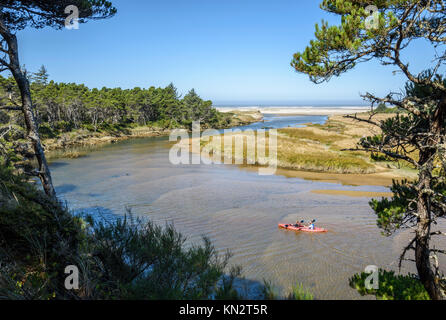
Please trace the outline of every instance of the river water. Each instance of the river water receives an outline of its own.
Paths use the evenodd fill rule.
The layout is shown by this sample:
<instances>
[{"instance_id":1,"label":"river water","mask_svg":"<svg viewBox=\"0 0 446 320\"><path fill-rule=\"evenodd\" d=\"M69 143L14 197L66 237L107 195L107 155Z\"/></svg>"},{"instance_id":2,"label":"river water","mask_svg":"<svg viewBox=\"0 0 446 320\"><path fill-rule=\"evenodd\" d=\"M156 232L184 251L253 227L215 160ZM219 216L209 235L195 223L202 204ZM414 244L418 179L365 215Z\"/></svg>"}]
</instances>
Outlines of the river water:
<instances>
[{"instance_id":1,"label":"river water","mask_svg":"<svg viewBox=\"0 0 446 320\"><path fill-rule=\"evenodd\" d=\"M311 190L344 190L386 192L389 188L378 186L350 186L335 183L289 178L282 175L260 176L253 170L247 170L231 165L171 165L168 156L170 144L167 137L129 140L105 146L92 151L85 157L74 159L60 159L50 165L58 194L64 199L75 212L87 212L107 218L122 216L129 207L135 215L143 216L159 224L171 223L192 242L198 241L204 235L210 238L221 255L228 249L233 253L230 264L240 264L243 268L243 276L248 280L243 288L252 298L256 297L257 285L267 279L274 284L278 292L285 295L296 282L303 284L317 299L363 299L348 284L349 277L364 270L366 266L372 265L395 270L401 249L409 238L407 232L391 238L383 237L376 225L376 218L368 204L371 198L336 195L314 194ZM316 116L280 116L268 115L264 122L247 126L252 128L300 126L308 122L323 123L328 117ZM293 222L298 219L317 219L317 226L328 228L329 232L324 234L297 233L277 228L279 222ZM415 271L411 268L402 271Z\"/></svg>"}]
</instances>

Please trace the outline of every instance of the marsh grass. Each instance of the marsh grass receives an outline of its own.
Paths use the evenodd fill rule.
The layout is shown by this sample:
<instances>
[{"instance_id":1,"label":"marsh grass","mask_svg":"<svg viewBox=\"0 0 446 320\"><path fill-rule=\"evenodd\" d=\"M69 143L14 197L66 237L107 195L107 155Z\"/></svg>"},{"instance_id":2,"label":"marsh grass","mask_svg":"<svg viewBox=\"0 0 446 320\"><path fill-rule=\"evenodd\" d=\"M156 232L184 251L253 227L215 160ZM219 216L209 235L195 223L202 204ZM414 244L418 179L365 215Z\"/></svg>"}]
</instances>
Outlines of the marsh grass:
<instances>
[{"instance_id":1,"label":"marsh grass","mask_svg":"<svg viewBox=\"0 0 446 320\"><path fill-rule=\"evenodd\" d=\"M87 152L77 151L66 151L68 152L64 152L62 155L63 158L68 158L73 159L77 158L84 157L87 155Z\"/></svg>"},{"instance_id":2,"label":"marsh grass","mask_svg":"<svg viewBox=\"0 0 446 320\"><path fill-rule=\"evenodd\" d=\"M314 300L314 296L306 289L305 289L303 285L298 283L293 286L291 293L290 292L287 298L289 300Z\"/></svg>"},{"instance_id":3,"label":"marsh grass","mask_svg":"<svg viewBox=\"0 0 446 320\"><path fill-rule=\"evenodd\" d=\"M408 164L403 161L396 163L390 161L381 155L376 155L372 157L368 153L361 151L347 151L356 148L359 141L362 137L372 136L379 134L374 126L339 116L333 116L323 125L316 124L301 128L286 128L277 130L277 167L283 169L342 174L368 174L392 171L396 177L403 176L409 177L413 170ZM257 151L248 155L246 143L250 137L246 132L232 134L232 141L243 139L244 143L242 154L236 154L234 144L232 150L232 164L267 165L269 160L270 150L268 143L268 130L265 137L267 141L265 151L266 157L260 157ZM200 141L200 145L203 155L208 154L219 161L228 163L228 157L225 158L225 149L223 135L221 135L220 140ZM376 121L381 121L393 115L391 114L379 114ZM357 117L368 117L368 114L362 114ZM258 132L254 132L255 138Z\"/></svg>"},{"instance_id":4,"label":"marsh grass","mask_svg":"<svg viewBox=\"0 0 446 320\"><path fill-rule=\"evenodd\" d=\"M297 283L292 287L290 292L283 297L278 293L278 289L274 286L273 282L264 279L262 289L262 293L263 299L268 300L314 300L314 296L301 284Z\"/></svg>"},{"instance_id":5,"label":"marsh grass","mask_svg":"<svg viewBox=\"0 0 446 320\"><path fill-rule=\"evenodd\" d=\"M282 129L278 130L279 133L298 140L306 140L328 145L346 138L345 136L335 133L311 127L307 128L290 128Z\"/></svg>"},{"instance_id":6,"label":"marsh grass","mask_svg":"<svg viewBox=\"0 0 446 320\"><path fill-rule=\"evenodd\" d=\"M293 169L335 173L372 173L377 171L374 166L363 159L353 156L341 155L331 152L324 153L310 153L304 154L300 153L294 154L287 154L283 155L284 159L279 158L279 163L282 163L281 167L288 169Z\"/></svg>"},{"instance_id":7,"label":"marsh grass","mask_svg":"<svg viewBox=\"0 0 446 320\"><path fill-rule=\"evenodd\" d=\"M264 279L262 289L262 295L264 300L277 300L279 299L279 295L277 294L277 290L271 281Z\"/></svg>"},{"instance_id":8,"label":"marsh grass","mask_svg":"<svg viewBox=\"0 0 446 320\"><path fill-rule=\"evenodd\" d=\"M71 149L73 150L59 150L50 152L47 154L47 158L50 162L56 159L74 159L84 157L88 155L88 151L86 151Z\"/></svg>"},{"instance_id":9,"label":"marsh grass","mask_svg":"<svg viewBox=\"0 0 446 320\"><path fill-rule=\"evenodd\" d=\"M319 129L308 128L290 128L278 130L277 147L277 164L279 168L334 173L372 173L377 171L375 167L361 152L341 152L339 148L331 144L349 138L335 133L325 132ZM258 150L252 154L248 154L248 148L246 142L250 137L244 133L233 134L232 159L232 164L245 164L266 165L272 156L269 143L265 143L265 157L259 156ZM224 156L225 146L223 136L220 136L221 141L210 139L212 141L200 141L201 151L223 161L225 160ZM244 142L242 154L236 154L234 143L236 137ZM268 142L269 136L267 131L265 138Z\"/></svg>"}]
</instances>

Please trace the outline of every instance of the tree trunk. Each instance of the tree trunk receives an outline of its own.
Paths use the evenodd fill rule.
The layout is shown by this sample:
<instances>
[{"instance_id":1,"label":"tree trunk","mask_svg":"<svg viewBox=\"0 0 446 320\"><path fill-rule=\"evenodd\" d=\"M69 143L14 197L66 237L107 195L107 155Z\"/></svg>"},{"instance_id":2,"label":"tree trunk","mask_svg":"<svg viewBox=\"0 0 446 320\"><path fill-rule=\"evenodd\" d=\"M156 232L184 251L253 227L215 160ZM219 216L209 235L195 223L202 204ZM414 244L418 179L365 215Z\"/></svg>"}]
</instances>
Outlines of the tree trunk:
<instances>
[{"instance_id":1,"label":"tree trunk","mask_svg":"<svg viewBox=\"0 0 446 320\"><path fill-rule=\"evenodd\" d=\"M416 232L415 259L417 269L420 280L423 284L431 299L436 300L444 299L441 289L439 285L439 280L432 268L430 257L430 249L431 217L429 196L422 191L430 188L431 178L429 169L424 169L420 172L420 176L417 207L419 216Z\"/></svg>"},{"instance_id":2,"label":"tree trunk","mask_svg":"<svg viewBox=\"0 0 446 320\"><path fill-rule=\"evenodd\" d=\"M444 97L439 104L433 118L431 129L431 133L435 134L432 142L433 148L425 149L420 153L420 163L424 165L420 170L419 177L417 210L419 215L418 220L416 234L415 256L416 266L420 279L429 295L432 300L440 300L446 298L443 294L440 285L440 280L432 268L430 260L430 245L431 221L430 194L423 192L426 190L431 190L432 173L434 164L435 146L442 141L442 135L444 135L444 125L446 110L446 97Z\"/></svg>"},{"instance_id":3,"label":"tree trunk","mask_svg":"<svg viewBox=\"0 0 446 320\"><path fill-rule=\"evenodd\" d=\"M44 190L47 195L53 199L57 200L56 194L54 189L50 172L42 146L38 130L38 126L34 115L30 89L28 80L21 69L18 54L18 48L17 39L15 35L9 32L2 21L0 21L0 33L8 45L9 64L6 65L11 72L17 84L21 94L22 106L22 110L24 117L28 136L32 143L35 155L39 166L37 174L41 181Z\"/></svg>"},{"instance_id":4,"label":"tree trunk","mask_svg":"<svg viewBox=\"0 0 446 320\"><path fill-rule=\"evenodd\" d=\"M438 139L437 143L441 143L441 136L445 134L446 129L444 125L446 117L446 93L441 100L435 113L434 116L432 128L432 132L436 135L437 141Z\"/></svg>"}]
</instances>

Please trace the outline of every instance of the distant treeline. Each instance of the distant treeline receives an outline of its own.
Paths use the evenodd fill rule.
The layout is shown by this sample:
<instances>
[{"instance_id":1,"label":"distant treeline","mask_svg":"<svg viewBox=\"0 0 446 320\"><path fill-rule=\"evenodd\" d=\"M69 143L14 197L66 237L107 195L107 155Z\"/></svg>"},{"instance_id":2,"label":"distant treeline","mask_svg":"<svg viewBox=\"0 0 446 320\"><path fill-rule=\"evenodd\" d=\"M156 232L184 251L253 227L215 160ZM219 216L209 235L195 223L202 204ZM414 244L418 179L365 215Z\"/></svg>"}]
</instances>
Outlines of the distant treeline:
<instances>
[{"instance_id":1,"label":"distant treeline","mask_svg":"<svg viewBox=\"0 0 446 320\"><path fill-rule=\"evenodd\" d=\"M46 69L42 66L38 72L29 75L34 106L41 133L45 137L50 137L62 132L67 132L78 129L86 129L92 131L110 130L124 126L136 126L157 125L165 128L190 127L193 121L200 121L204 127L229 125L230 119L222 114L212 107L212 102L202 100L193 88L183 98L178 92L174 85L170 84L165 88L159 88L151 87L147 89L137 87L133 89L110 88L90 89L83 84L65 83L58 83L50 81ZM0 76L0 124L13 123L23 126L23 117L19 114L15 116L13 111L20 104L19 95L14 79Z\"/></svg>"}]
</instances>

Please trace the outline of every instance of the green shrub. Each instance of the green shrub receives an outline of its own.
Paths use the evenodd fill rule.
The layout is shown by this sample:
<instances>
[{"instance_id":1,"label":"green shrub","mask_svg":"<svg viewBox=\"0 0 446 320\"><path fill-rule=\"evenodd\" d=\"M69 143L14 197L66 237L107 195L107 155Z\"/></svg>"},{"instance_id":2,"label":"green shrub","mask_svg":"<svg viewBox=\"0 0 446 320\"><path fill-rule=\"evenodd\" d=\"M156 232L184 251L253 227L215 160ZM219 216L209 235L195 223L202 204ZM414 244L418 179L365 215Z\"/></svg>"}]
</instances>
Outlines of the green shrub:
<instances>
[{"instance_id":1,"label":"green shrub","mask_svg":"<svg viewBox=\"0 0 446 320\"><path fill-rule=\"evenodd\" d=\"M204 238L202 244L186 244L186 239L169 224L164 229L152 223L133 218L131 214L114 221L95 221L90 215L83 218L71 215L65 206L51 200L23 177L15 175L8 169L2 166L0 170L0 299L201 299L236 299L240 297L233 286L234 280L240 276L241 269L237 267L230 269L229 275L225 275L230 254L219 257L209 239ZM65 288L65 268L70 265L78 266L80 273L80 289L75 291L70 291Z\"/></svg>"},{"instance_id":2,"label":"green shrub","mask_svg":"<svg viewBox=\"0 0 446 320\"><path fill-rule=\"evenodd\" d=\"M388 109L386 105L384 103L380 103L376 109L375 108L375 112L380 113L387 113Z\"/></svg>"},{"instance_id":3,"label":"green shrub","mask_svg":"<svg viewBox=\"0 0 446 320\"><path fill-rule=\"evenodd\" d=\"M82 123L81 128L89 131L92 132L96 131L94 125L86 123L84 124L83 125Z\"/></svg>"},{"instance_id":4,"label":"green shrub","mask_svg":"<svg viewBox=\"0 0 446 320\"><path fill-rule=\"evenodd\" d=\"M72 131L74 128L74 127L73 123L65 121L59 121L54 124L54 129L60 132L64 132L63 133Z\"/></svg>"},{"instance_id":5,"label":"green shrub","mask_svg":"<svg viewBox=\"0 0 446 320\"><path fill-rule=\"evenodd\" d=\"M11 118L7 112L0 110L0 124L8 124L10 122Z\"/></svg>"},{"instance_id":6,"label":"green shrub","mask_svg":"<svg viewBox=\"0 0 446 320\"><path fill-rule=\"evenodd\" d=\"M287 294L285 298L283 298L278 294L276 289L271 281L264 280L262 288L262 295L265 300L278 300L282 299L293 300L313 300L314 298L312 294L301 284L297 283L293 286L291 292Z\"/></svg>"},{"instance_id":7,"label":"green shrub","mask_svg":"<svg viewBox=\"0 0 446 320\"><path fill-rule=\"evenodd\" d=\"M367 277L369 277L369 273L363 273L354 275L349 281L350 287L354 288L362 295L373 295L380 300L429 300L429 296L421 282L417 279L415 275L410 274L406 275L395 275L395 271L388 271L380 269L379 272L379 289L367 289L365 285Z\"/></svg>"},{"instance_id":8,"label":"green shrub","mask_svg":"<svg viewBox=\"0 0 446 320\"><path fill-rule=\"evenodd\" d=\"M186 239L169 224L164 228L155 225L151 222L144 222L129 215L112 222L94 222L89 217L92 238L90 242L90 252L94 252L94 257L99 260L101 268L93 268L96 279L100 279L96 287L95 297L112 299L207 299L216 293L220 296L227 294L235 295L232 289L232 281L224 280L221 288L216 285L223 278L229 255L219 257L209 239L203 238L203 245L193 245L187 248L185 246ZM239 275L233 272L232 277Z\"/></svg>"},{"instance_id":9,"label":"green shrub","mask_svg":"<svg viewBox=\"0 0 446 320\"><path fill-rule=\"evenodd\" d=\"M52 201L32 184L26 181L25 177L13 175L9 169L0 166L0 293L0 297L14 299L19 296L26 299L47 299L51 297L68 297L72 294L66 291L64 285L64 267L71 265L82 239L81 224L79 219L71 216L61 204Z\"/></svg>"},{"instance_id":10,"label":"green shrub","mask_svg":"<svg viewBox=\"0 0 446 320\"><path fill-rule=\"evenodd\" d=\"M376 109L374 111L377 113L407 113L407 111L398 107L387 107L384 103L380 103Z\"/></svg>"},{"instance_id":11,"label":"green shrub","mask_svg":"<svg viewBox=\"0 0 446 320\"><path fill-rule=\"evenodd\" d=\"M262 293L263 299L268 300L278 300L279 298L279 294L278 296L277 291L272 282L264 279L262 289Z\"/></svg>"},{"instance_id":12,"label":"green shrub","mask_svg":"<svg viewBox=\"0 0 446 320\"><path fill-rule=\"evenodd\" d=\"M217 288L215 294L215 299L220 300L238 300L242 298L240 294L234 287L234 282L241 274L242 270L240 266L231 267L229 275L222 277L221 282Z\"/></svg>"},{"instance_id":13,"label":"green shrub","mask_svg":"<svg viewBox=\"0 0 446 320\"><path fill-rule=\"evenodd\" d=\"M110 134L116 134L114 135L125 134L130 134L130 125L126 123L109 123L105 122L98 126L98 131L101 132L106 132Z\"/></svg>"},{"instance_id":14,"label":"green shrub","mask_svg":"<svg viewBox=\"0 0 446 320\"><path fill-rule=\"evenodd\" d=\"M40 134L42 139L49 139L56 138L57 136L57 132L56 132L47 124L41 124L39 127L39 134Z\"/></svg>"},{"instance_id":15,"label":"green shrub","mask_svg":"<svg viewBox=\"0 0 446 320\"><path fill-rule=\"evenodd\" d=\"M288 300L313 300L314 298L312 294L304 288L302 284L297 284L292 288L292 292L288 295Z\"/></svg>"}]
</instances>

